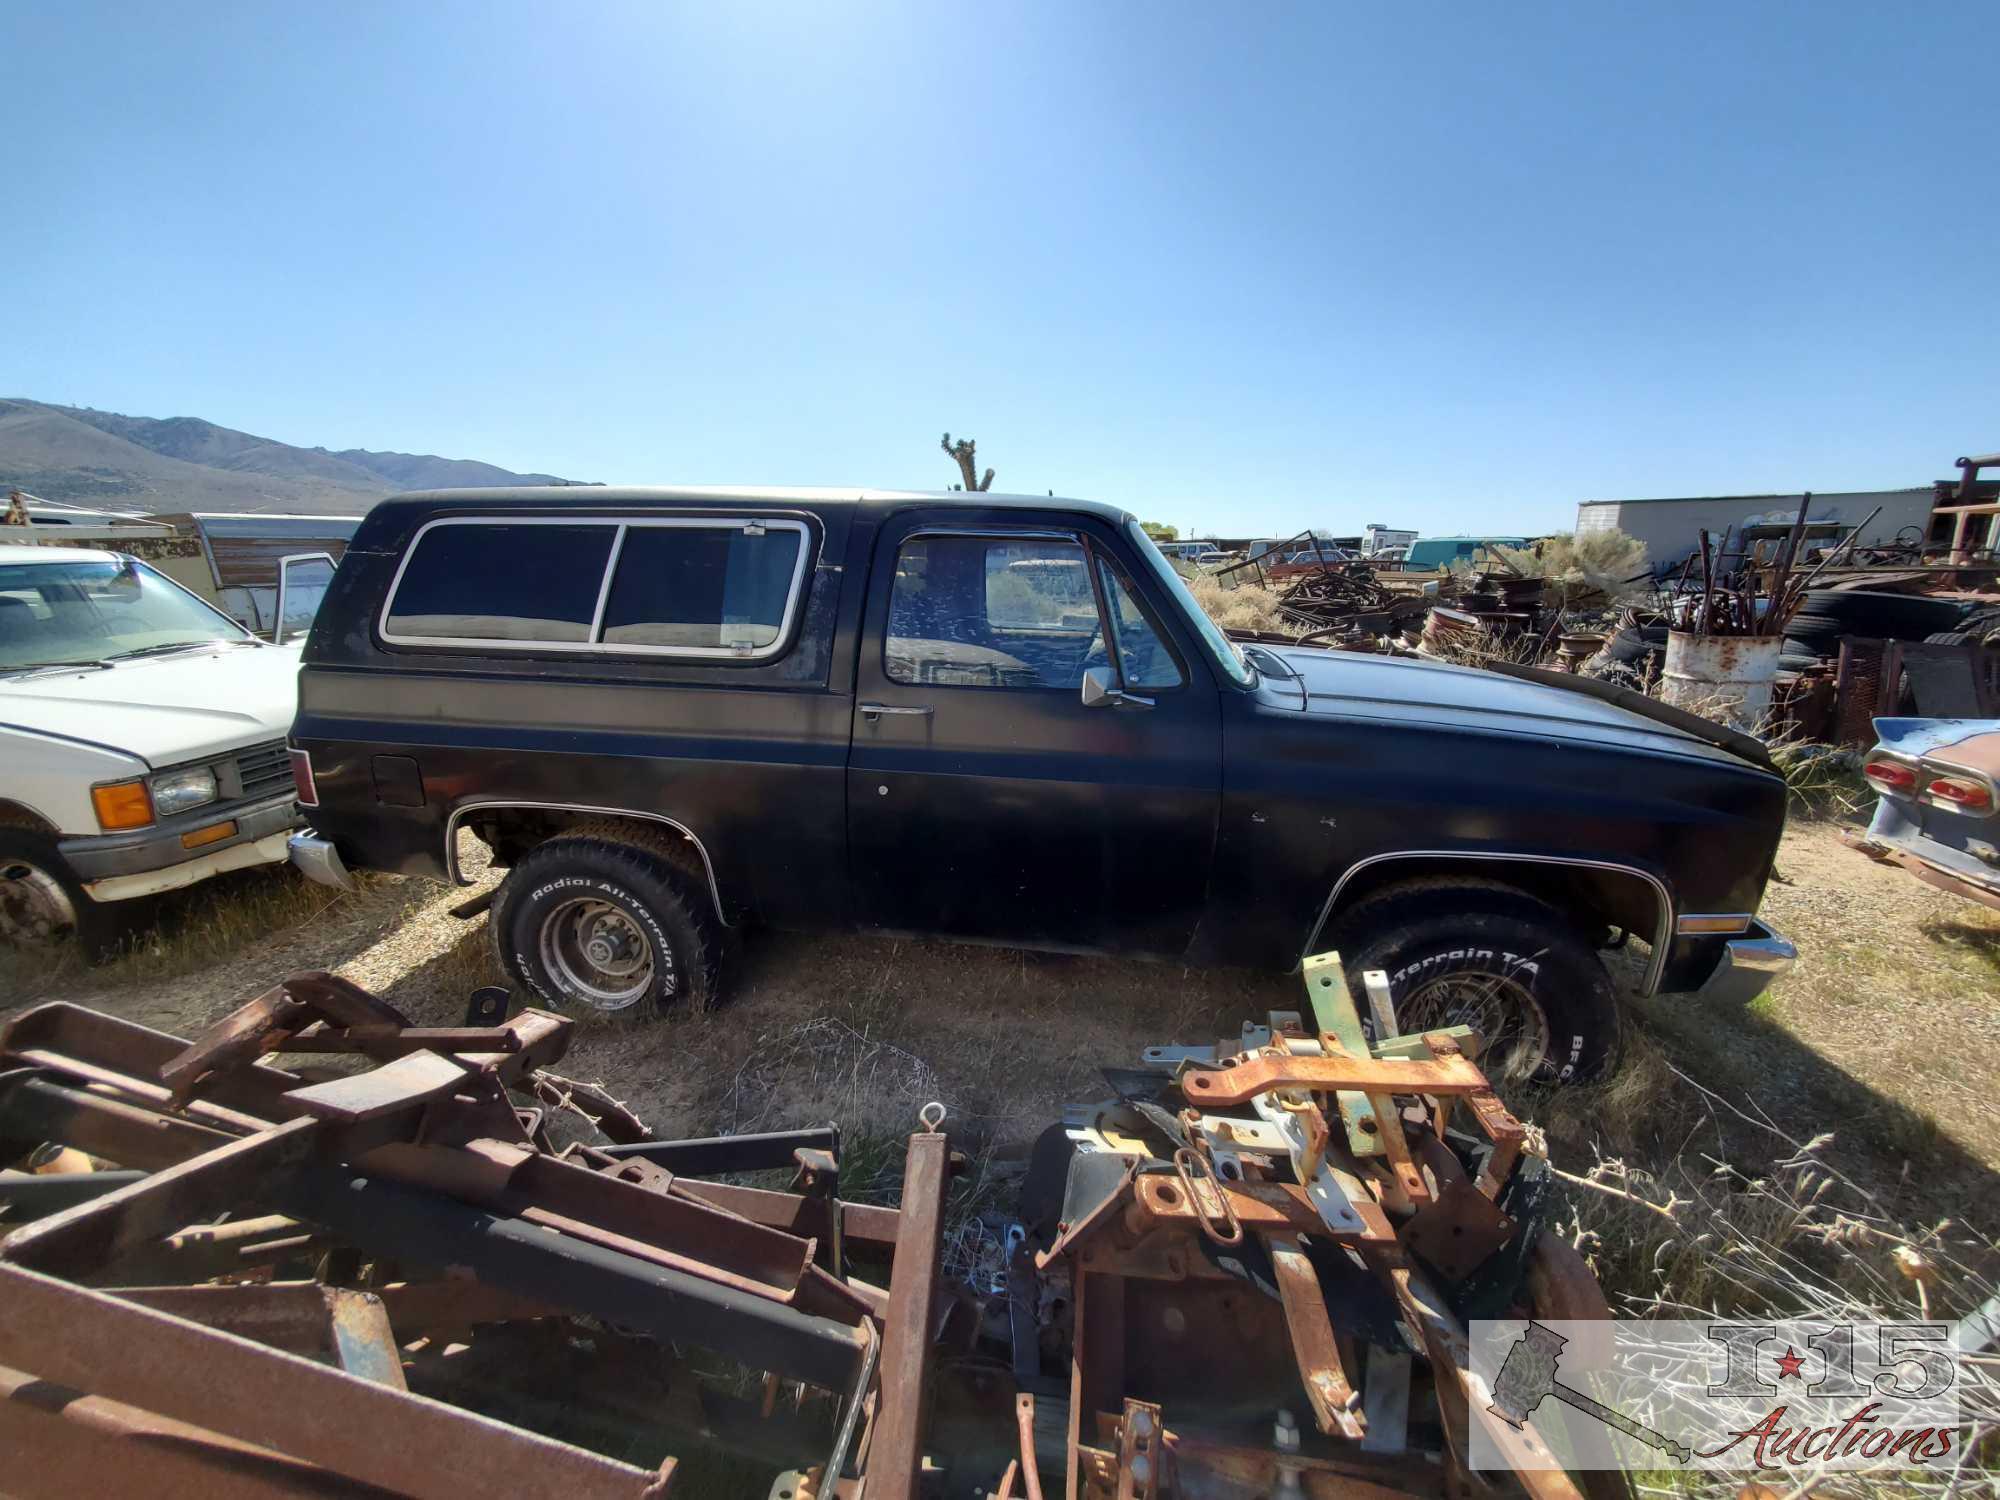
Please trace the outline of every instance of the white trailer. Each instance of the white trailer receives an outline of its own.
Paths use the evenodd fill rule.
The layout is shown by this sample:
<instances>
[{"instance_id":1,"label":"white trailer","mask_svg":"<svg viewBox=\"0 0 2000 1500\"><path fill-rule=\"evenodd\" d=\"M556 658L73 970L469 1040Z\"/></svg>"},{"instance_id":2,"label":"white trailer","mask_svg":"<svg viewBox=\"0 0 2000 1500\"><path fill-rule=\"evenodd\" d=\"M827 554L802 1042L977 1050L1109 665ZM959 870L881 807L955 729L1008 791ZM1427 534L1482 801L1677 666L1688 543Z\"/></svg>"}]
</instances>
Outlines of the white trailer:
<instances>
[{"instance_id":1,"label":"white trailer","mask_svg":"<svg viewBox=\"0 0 2000 1500\"><path fill-rule=\"evenodd\" d=\"M1418 531L1392 528L1376 523L1371 523L1364 528L1362 540L1362 556L1373 556L1382 551L1398 547L1407 547L1418 539Z\"/></svg>"}]
</instances>

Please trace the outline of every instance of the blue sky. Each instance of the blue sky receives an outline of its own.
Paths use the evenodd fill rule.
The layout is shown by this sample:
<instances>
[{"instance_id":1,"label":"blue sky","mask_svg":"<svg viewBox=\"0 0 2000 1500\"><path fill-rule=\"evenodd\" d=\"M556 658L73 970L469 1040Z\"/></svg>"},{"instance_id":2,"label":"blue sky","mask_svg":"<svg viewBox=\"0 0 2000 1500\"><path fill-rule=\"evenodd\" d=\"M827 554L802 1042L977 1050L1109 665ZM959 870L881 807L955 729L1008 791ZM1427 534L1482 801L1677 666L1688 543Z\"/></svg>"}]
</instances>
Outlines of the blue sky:
<instances>
[{"instance_id":1,"label":"blue sky","mask_svg":"<svg viewBox=\"0 0 2000 1500\"><path fill-rule=\"evenodd\" d=\"M1770 5L576 4L108 5L19 0L0 8L10 138L0 393L154 416L193 414L290 442L428 451L607 481L944 485L939 433L973 434L1004 489L1102 497L1185 527L1255 533L1380 521L1434 532L1565 528L1582 497L1900 487L1945 475L1958 453L2000 446L1994 316L2000 308L2000 171L1983 64L2000 52L2000 5Z\"/></svg>"}]
</instances>

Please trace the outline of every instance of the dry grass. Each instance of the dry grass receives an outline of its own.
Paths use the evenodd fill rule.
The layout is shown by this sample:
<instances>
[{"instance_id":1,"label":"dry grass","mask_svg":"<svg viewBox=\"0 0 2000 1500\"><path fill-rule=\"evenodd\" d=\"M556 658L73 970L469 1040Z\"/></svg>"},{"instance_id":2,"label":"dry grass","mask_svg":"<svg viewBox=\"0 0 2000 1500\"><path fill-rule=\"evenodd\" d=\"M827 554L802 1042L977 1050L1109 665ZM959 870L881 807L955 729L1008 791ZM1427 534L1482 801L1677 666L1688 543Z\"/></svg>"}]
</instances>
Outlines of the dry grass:
<instances>
[{"instance_id":1,"label":"dry grass","mask_svg":"<svg viewBox=\"0 0 2000 1500\"><path fill-rule=\"evenodd\" d=\"M960 1127L1012 1156L1067 1102L1103 1093L1098 1066L1127 1064L1149 1043L1229 1035L1244 1018L1296 1003L1295 979L925 943L759 933L734 956L733 1000L713 1013L614 1023L585 1019L567 1071L606 1082L667 1131L764 1128L838 1117L853 1130L905 1131L925 1098L941 1098ZM1944 896L1843 848L1827 821L1799 821L1786 836L1764 915L1801 947L1800 967L1746 1013L1722 1014L1682 996L1629 1003L1626 1065L1610 1083L1526 1103L1564 1150L1664 1163L1687 1149L1674 1131L1699 1108L1674 1087L1667 1063L1733 1098L1751 1097L1803 1139L1832 1119L1858 1173L1904 1182L1908 1202L1993 1185L2000 1162L2000 1105L1990 1084L2000 1041L2000 915ZM387 878L345 898L268 871L191 894L177 918L116 964L40 975L6 999L70 998L183 1032L223 1014L292 969L329 966L430 1023L458 1020L471 989L496 982L483 918L463 923L447 913L466 893Z\"/></svg>"},{"instance_id":2,"label":"dry grass","mask_svg":"<svg viewBox=\"0 0 2000 1500\"><path fill-rule=\"evenodd\" d=\"M246 950L274 932L297 928L328 916L349 897L309 882L286 867L232 873L153 902L133 903L139 919L110 960L87 966L74 948L34 955L0 949L0 1004L22 1004L48 993L80 986L106 991L127 990L173 981L205 971L219 955Z\"/></svg>"},{"instance_id":3,"label":"dry grass","mask_svg":"<svg viewBox=\"0 0 2000 1500\"><path fill-rule=\"evenodd\" d=\"M1619 1073L1597 1086L1517 1094L1509 1102L1546 1132L1554 1165L1571 1174L1561 1214L1623 1311L1831 1307L1836 1296L1889 1314L1914 1306L1919 1287L1898 1268L1906 1249L1937 1271L1921 1294L1946 1311L1990 1293L2000 1181L2000 1104L1992 1085L2000 1047L2000 915L1944 896L1841 847L1829 820L1802 819L1787 833L1763 914L1801 947L1801 966L1749 1010L1722 1013L1683 995L1625 1001L1627 1044ZM1105 1096L1099 1066L1130 1064L1146 1044L1232 1035L1243 1019L1298 1004L1297 979L925 943L757 933L734 956L732 999L712 1012L622 1022L582 1021L563 1072L607 1086L665 1134L699 1134L840 1120L847 1192L893 1200L918 1107L935 1097L976 1169L955 1188L950 1224L953 1268L969 1270L991 1256L986 1215L1010 1203L1029 1145L1067 1102ZM291 969L326 966L370 986L424 1024L458 1021L470 990L495 981L482 918L462 923L447 914L464 892L385 879L328 905L317 891L216 890L120 965L59 975L41 989L182 1032L217 1018ZM1629 979L1641 960L1633 953L1614 972Z\"/></svg>"},{"instance_id":4,"label":"dry grass","mask_svg":"<svg viewBox=\"0 0 2000 1500\"><path fill-rule=\"evenodd\" d=\"M1203 574L1188 580L1189 590L1210 618L1223 628L1298 636L1306 633L1306 628L1282 615L1278 610L1279 592L1273 589L1249 582L1225 589L1213 575Z\"/></svg>"}]
</instances>

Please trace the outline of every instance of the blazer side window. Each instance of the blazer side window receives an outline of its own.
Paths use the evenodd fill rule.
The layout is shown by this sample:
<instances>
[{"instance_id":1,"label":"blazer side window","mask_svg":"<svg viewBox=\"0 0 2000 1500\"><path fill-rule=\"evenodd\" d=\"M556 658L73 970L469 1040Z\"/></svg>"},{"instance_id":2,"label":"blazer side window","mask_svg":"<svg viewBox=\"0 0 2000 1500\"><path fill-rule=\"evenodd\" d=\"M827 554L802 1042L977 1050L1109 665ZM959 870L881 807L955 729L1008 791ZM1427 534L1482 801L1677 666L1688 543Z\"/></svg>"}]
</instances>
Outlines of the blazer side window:
<instances>
[{"instance_id":1,"label":"blazer side window","mask_svg":"<svg viewBox=\"0 0 2000 1500\"><path fill-rule=\"evenodd\" d=\"M884 653L885 676L898 683L995 688L1079 688L1086 667L1109 662L1085 549L1077 542L1056 539L917 535L901 544L892 581Z\"/></svg>"}]
</instances>

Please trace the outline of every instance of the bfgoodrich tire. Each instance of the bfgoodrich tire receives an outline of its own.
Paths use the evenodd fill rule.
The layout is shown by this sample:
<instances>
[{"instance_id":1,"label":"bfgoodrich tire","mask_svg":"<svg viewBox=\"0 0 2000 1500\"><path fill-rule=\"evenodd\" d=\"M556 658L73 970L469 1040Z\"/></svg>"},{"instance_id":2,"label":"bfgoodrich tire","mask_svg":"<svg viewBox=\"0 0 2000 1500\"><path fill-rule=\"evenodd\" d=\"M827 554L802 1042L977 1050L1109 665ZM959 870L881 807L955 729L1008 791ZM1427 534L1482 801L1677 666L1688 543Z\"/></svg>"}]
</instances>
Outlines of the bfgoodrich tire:
<instances>
[{"instance_id":1,"label":"bfgoodrich tire","mask_svg":"<svg viewBox=\"0 0 2000 1500\"><path fill-rule=\"evenodd\" d=\"M691 887L685 874L649 848L600 837L563 836L537 846L511 870L494 904L490 928L498 964L516 985L553 1008L634 1017L652 1016L674 1005L705 1007L717 996L721 945L717 922L705 894Z\"/></svg>"},{"instance_id":2,"label":"bfgoodrich tire","mask_svg":"<svg viewBox=\"0 0 2000 1500\"><path fill-rule=\"evenodd\" d=\"M1495 1081L1579 1082L1603 1075L1617 1058L1618 1018L1609 975L1582 935L1559 911L1529 896L1490 884L1452 882L1409 887L1369 900L1340 922L1336 936L1350 985L1357 998L1363 994L1361 973L1375 968L1387 973L1398 1026L1403 1033L1467 1024L1482 1035L1481 1065Z\"/></svg>"}]
</instances>

